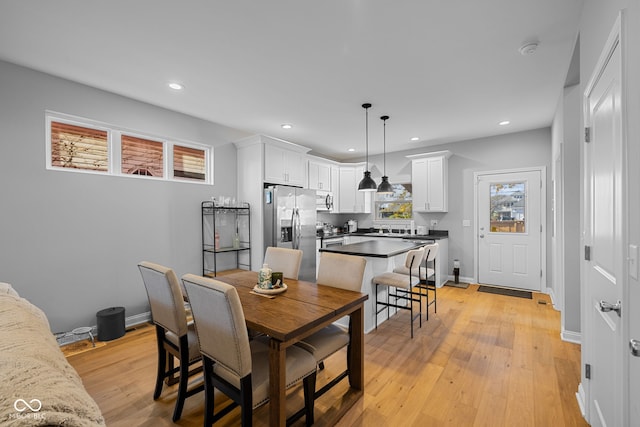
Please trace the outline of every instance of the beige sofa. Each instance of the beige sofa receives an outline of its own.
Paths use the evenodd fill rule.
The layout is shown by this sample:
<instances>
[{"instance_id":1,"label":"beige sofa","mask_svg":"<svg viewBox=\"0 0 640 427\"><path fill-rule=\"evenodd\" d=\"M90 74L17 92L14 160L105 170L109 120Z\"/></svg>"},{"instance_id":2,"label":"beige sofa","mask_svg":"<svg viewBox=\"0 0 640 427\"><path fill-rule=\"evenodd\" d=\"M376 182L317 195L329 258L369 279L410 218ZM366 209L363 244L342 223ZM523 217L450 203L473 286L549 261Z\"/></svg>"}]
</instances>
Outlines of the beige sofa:
<instances>
[{"instance_id":1,"label":"beige sofa","mask_svg":"<svg viewBox=\"0 0 640 427\"><path fill-rule=\"evenodd\" d=\"M79 376L63 355L51 331L45 314L37 307L18 295L12 287L5 283L0 283L0 426L104 426L105 422L96 403L85 390Z\"/></svg>"}]
</instances>

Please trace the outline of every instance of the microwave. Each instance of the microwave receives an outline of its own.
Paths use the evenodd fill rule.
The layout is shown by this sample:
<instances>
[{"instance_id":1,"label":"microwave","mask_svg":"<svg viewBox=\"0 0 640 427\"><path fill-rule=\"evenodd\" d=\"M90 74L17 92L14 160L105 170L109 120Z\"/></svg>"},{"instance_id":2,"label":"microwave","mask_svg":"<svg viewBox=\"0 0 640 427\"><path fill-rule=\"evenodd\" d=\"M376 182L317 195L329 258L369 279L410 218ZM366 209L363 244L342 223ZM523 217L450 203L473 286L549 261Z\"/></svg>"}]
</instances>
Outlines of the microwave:
<instances>
[{"instance_id":1,"label":"microwave","mask_svg":"<svg viewBox=\"0 0 640 427\"><path fill-rule=\"evenodd\" d=\"M333 211L334 205L333 207L333 202L334 202L332 193L327 191L316 191L316 211L323 212L329 212Z\"/></svg>"}]
</instances>

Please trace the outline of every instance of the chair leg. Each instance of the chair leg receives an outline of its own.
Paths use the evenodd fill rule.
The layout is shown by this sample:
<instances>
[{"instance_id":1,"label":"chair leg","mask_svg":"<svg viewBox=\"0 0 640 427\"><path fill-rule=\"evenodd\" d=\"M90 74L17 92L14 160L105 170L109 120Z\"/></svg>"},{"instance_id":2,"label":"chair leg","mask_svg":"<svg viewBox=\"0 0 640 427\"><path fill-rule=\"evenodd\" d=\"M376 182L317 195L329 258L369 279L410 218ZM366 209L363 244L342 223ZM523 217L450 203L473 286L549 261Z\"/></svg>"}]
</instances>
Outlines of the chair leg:
<instances>
[{"instance_id":1,"label":"chair leg","mask_svg":"<svg viewBox=\"0 0 640 427\"><path fill-rule=\"evenodd\" d=\"M158 362L156 383L153 398L155 401L159 398L161 393L165 376L167 359L167 353L165 349L163 344L164 338L164 331L160 327L156 325L157 346L158 356Z\"/></svg>"},{"instance_id":2,"label":"chair leg","mask_svg":"<svg viewBox=\"0 0 640 427\"><path fill-rule=\"evenodd\" d=\"M375 287L375 310L375 328L377 331L378 325L377 319L378 317L378 285L376 282Z\"/></svg>"},{"instance_id":3,"label":"chair leg","mask_svg":"<svg viewBox=\"0 0 640 427\"><path fill-rule=\"evenodd\" d=\"M304 391L305 411L305 415L306 425L310 426L314 424L314 407L315 399L314 399L316 383L316 372L313 372L312 374L303 379L303 385Z\"/></svg>"},{"instance_id":4,"label":"chair leg","mask_svg":"<svg viewBox=\"0 0 640 427\"><path fill-rule=\"evenodd\" d=\"M250 374L240 379L240 395L241 417L241 423L242 427L251 427L252 425L253 406L252 401L252 391L251 374Z\"/></svg>"},{"instance_id":5,"label":"chair leg","mask_svg":"<svg viewBox=\"0 0 640 427\"><path fill-rule=\"evenodd\" d=\"M409 302L410 308L409 306L410 312L410 322L411 336L412 340L414 336L413 325L413 319L414 321L413 312L413 303L412 298L411 291L409 291Z\"/></svg>"},{"instance_id":6,"label":"chair leg","mask_svg":"<svg viewBox=\"0 0 640 427\"><path fill-rule=\"evenodd\" d=\"M213 425L214 421L214 399L213 372L213 365L210 359L203 357L204 382L205 388L205 411L204 426L209 427Z\"/></svg>"},{"instance_id":7,"label":"chair leg","mask_svg":"<svg viewBox=\"0 0 640 427\"><path fill-rule=\"evenodd\" d=\"M437 313L437 287L435 283L435 278L434 280L434 313Z\"/></svg>"},{"instance_id":8,"label":"chair leg","mask_svg":"<svg viewBox=\"0 0 640 427\"><path fill-rule=\"evenodd\" d=\"M189 375L189 354L187 336L185 335L180 338L180 357L179 380L178 394L177 397L176 404L172 418L174 423L180 419L185 400L187 396L187 391Z\"/></svg>"}]
</instances>

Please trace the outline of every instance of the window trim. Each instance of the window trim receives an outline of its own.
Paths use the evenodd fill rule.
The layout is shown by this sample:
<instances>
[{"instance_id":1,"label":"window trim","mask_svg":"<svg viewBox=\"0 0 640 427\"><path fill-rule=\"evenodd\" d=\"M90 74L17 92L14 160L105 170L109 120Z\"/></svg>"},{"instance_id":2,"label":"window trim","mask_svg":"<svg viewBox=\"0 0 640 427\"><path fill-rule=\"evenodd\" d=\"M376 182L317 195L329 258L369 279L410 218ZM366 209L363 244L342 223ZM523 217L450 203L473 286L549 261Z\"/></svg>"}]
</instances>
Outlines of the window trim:
<instances>
[{"instance_id":1,"label":"window trim","mask_svg":"<svg viewBox=\"0 0 640 427\"><path fill-rule=\"evenodd\" d=\"M45 110L45 166L47 170L124 177L132 179L144 179L154 181L175 182L205 185L214 185L214 147L206 144L173 138L164 137L145 132L125 128L94 120L48 110ZM107 171L95 171L83 169L52 166L51 122L58 122L107 132L107 152L108 158L107 165ZM163 177L131 174L122 172L122 151L121 137L123 133L129 136L160 142L163 144ZM204 170L205 176L204 180L174 177L173 158L173 149L175 145L204 151L205 161Z\"/></svg>"}]
</instances>

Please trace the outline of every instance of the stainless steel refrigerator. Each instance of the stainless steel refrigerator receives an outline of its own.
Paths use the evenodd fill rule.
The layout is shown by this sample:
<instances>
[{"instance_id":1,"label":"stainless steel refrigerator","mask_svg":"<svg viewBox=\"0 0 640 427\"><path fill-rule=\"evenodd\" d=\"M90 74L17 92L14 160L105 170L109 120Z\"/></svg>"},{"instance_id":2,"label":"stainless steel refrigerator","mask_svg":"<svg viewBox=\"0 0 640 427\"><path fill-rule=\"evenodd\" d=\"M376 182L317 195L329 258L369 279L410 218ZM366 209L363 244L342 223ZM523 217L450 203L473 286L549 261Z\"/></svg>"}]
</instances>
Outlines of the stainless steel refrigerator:
<instances>
[{"instance_id":1,"label":"stainless steel refrigerator","mask_svg":"<svg viewBox=\"0 0 640 427\"><path fill-rule=\"evenodd\" d=\"M294 187L278 185L279 186L270 186L264 189L264 241L265 247L272 246L303 250L302 262L298 279L315 282L316 278L316 191Z\"/></svg>"}]
</instances>

